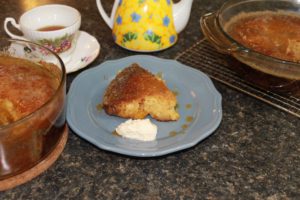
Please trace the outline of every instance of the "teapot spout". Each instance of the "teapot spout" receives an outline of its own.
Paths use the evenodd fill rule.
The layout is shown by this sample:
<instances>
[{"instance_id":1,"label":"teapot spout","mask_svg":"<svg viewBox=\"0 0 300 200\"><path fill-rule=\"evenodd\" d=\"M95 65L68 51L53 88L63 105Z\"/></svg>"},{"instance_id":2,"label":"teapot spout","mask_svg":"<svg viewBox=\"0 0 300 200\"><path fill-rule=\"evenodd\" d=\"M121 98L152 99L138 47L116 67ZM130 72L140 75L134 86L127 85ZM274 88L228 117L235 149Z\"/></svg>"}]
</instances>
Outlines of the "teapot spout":
<instances>
[{"instance_id":1,"label":"teapot spout","mask_svg":"<svg viewBox=\"0 0 300 200\"><path fill-rule=\"evenodd\" d=\"M193 0L181 0L181 1L175 4L173 4L173 16L175 28L177 33L179 33L184 29L188 22L190 16Z\"/></svg>"}]
</instances>

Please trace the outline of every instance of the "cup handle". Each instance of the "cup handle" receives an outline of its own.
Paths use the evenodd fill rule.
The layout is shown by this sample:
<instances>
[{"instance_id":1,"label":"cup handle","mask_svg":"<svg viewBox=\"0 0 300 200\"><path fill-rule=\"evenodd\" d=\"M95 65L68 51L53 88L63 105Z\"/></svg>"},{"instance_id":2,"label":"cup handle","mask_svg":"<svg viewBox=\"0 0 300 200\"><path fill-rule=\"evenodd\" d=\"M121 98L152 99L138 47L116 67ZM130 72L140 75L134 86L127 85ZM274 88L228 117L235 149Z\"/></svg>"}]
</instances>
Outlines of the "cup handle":
<instances>
[{"instance_id":1,"label":"cup handle","mask_svg":"<svg viewBox=\"0 0 300 200\"><path fill-rule=\"evenodd\" d=\"M114 3L111 14L110 18L105 11L102 5L101 0L96 0L97 6L100 13L103 19L106 23L112 30L113 26L113 22L115 14L119 0L115 0Z\"/></svg>"},{"instance_id":2,"label":"cup handle","mask_svg":"<svg viewBox=\"0 0 300 200\"><path fill-rule=\"evenodd\" d=\"M227 39L223 32L220 28L216 19L217 15L217 13L216 12L212 12L204 15L201 17L200 22L201 27L202 31L206 38L216 49L222 53L229 54L231 54L237 51L238 51L238 47L232 44L232 42Z\"/></svg>"},{"instance_id":3,"label":"cup handle","mask_svg":"<svg viewBox=\"0 0 300 200\"><path fill-rule=\"evenodd\" d=\"M16 23L15 19L13 18L8 17L8 18L5 19L4 24L4 29L7 34L12 38L15 39L25 40L27 39L21 36L18 36L14 34L9 31L7 26L9 22L16 28L21 31L20 26L20 25Z\"/></svg>"}]
</instances>

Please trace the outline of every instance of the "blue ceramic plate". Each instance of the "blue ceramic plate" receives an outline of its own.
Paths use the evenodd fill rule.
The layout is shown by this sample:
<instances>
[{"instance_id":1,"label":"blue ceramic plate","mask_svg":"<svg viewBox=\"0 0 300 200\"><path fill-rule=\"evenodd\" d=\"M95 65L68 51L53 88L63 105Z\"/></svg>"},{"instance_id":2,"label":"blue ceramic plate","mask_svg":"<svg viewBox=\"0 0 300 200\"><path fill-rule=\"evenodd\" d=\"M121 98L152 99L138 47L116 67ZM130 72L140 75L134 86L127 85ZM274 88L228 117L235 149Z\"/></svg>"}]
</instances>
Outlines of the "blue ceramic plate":
<instances>
[{"instance_id":1,"label":"blue ceramic plate","mask_svg":"<svg viewBox=\"0 0 300 200\"><path fill-rule=\"evenodd\" d=\"M96 67L85 71L78 75L72 82L68 95L67 120L70 127L81 137L102 149L131 156L146 157L160 156L191 147L207 137L217 128L221 121L222 115L221 96L215 88L211 80L204 73L173 60L160 59L156 57L143 55L138 55L112 61L107 61ZM159 122L153 119L150 120L158 126L158 133L155 141L145 142L124 138L113 134L116 127L127 119L108 115L102 110L97 109L97 105L101 104L106 87L119 71L135 62L147 69L154 74L160 74L166 82L169 88L173 91L177 93L177 100L179 105L178 110L180 114L180 120L173 122Z\"/></svg>"}]
</instances>

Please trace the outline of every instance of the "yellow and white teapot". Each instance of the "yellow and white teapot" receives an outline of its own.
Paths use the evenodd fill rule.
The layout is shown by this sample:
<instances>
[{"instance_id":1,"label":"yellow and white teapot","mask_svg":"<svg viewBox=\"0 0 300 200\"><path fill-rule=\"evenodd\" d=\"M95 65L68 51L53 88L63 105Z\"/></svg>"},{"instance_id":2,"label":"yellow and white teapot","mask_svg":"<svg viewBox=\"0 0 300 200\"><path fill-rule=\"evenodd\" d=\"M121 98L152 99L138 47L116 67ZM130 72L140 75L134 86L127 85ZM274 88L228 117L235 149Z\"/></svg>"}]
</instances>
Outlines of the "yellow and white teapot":
<instances>
[{"instance_id":1,"label":"yellow and white teapot","mask_svg":"<svg viewBox=\"0 0 300 200\"><path fill-rule=\"evenodd\" d=\"M149 52L163 50L175 44L178 38L177 33L183 30L187 23L190 15L193 0L182 0L174 5L172 0L115 0L110 18L106 13L101 3L101 0L96 0L99 11L103 19L112 30L113 38L116 43L122 47L130 50L142 52Z\"/></svg>"}]
</instances>

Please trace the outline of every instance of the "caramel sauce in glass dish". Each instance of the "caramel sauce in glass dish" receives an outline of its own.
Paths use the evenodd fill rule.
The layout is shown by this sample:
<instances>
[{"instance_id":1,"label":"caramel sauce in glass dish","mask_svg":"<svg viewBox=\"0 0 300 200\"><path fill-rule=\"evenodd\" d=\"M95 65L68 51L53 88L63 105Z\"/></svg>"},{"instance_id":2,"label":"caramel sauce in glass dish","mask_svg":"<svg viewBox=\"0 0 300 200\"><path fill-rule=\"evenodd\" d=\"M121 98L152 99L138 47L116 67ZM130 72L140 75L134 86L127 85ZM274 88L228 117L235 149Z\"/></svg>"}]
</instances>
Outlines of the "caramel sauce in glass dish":
<instances>
[{"instance_id":1,"label":"caramel sauce in glass dish","mask_svg":"<svg viewBox=\"0 0 300 200\"><path fill-rule=\"evenodd\" d=\"M225 31L235 40L246 47L253 50L263 54L269 56L288 61L295 62L300 62L300 16L295 14L290 14L282 12L277 12L265 11L263 12L243 13L232 18L225 26Z\"/></svg>"},{"instance_id":2,"label":"caramel sauce in glass dish","mask_svg":"<svg viewBox=\"0 0 300 200\"><path fill-rule=\"evenodd\" d=\"M34 56L25 54L21 57L14 55L14 51L10 52L5 51L0 54L0 149L0 180L4 180L8 178L21 173L33 167L49 155L58 143L62 135L65 125L65 83L66 79L65 70L62 61L58 58L58 63L55 64L44 61L43 58L38 59ZM0 39L1 47L10 45L6 43L16 43L20 46L24 45L28 49L36 44L24 41L12 40L2 41L5 39Z\"/></svg>"},{"instance_id":3,"label":"caramel sauce in glass dish","mask_svg":"<svg viewBox=\"0 0 300 200\"><path fill-rule=\"evenodd\" d=\"M246 79L251 85L268 90L290 95L291 93L299 95L300 91L300 14L297 12L300 8L300 4L293 0L229 0L223 4L221 8L215 12L208 13L202 16L200 20L201 29L206 38L219 52L230 55L226 61L229 62L230 68L238 74L242 79Z\"/></svg>"},{"instance_id":4,"label":"caramel sauce in glass dish","mask_svg":"<svg viewBox=\"0 0 300 200\"><path fill-rule=\"evenodd\" d=\"M262 12L242 13L232 18L225 26L225 31L236 41L242 45L261 54L288 62L300 63L300 17L299 15L282 12L264 11ZM296 76L292 73L283 77L280 72L276 73L276 70L262 70L260 66L254 63L250 63L251 68L236 60L233 60L231 64L233 68L237 71L246 79L256 83L261 86L280 92L299 93L300 86L300 82Z\"/></svg>"}]
</instances>

